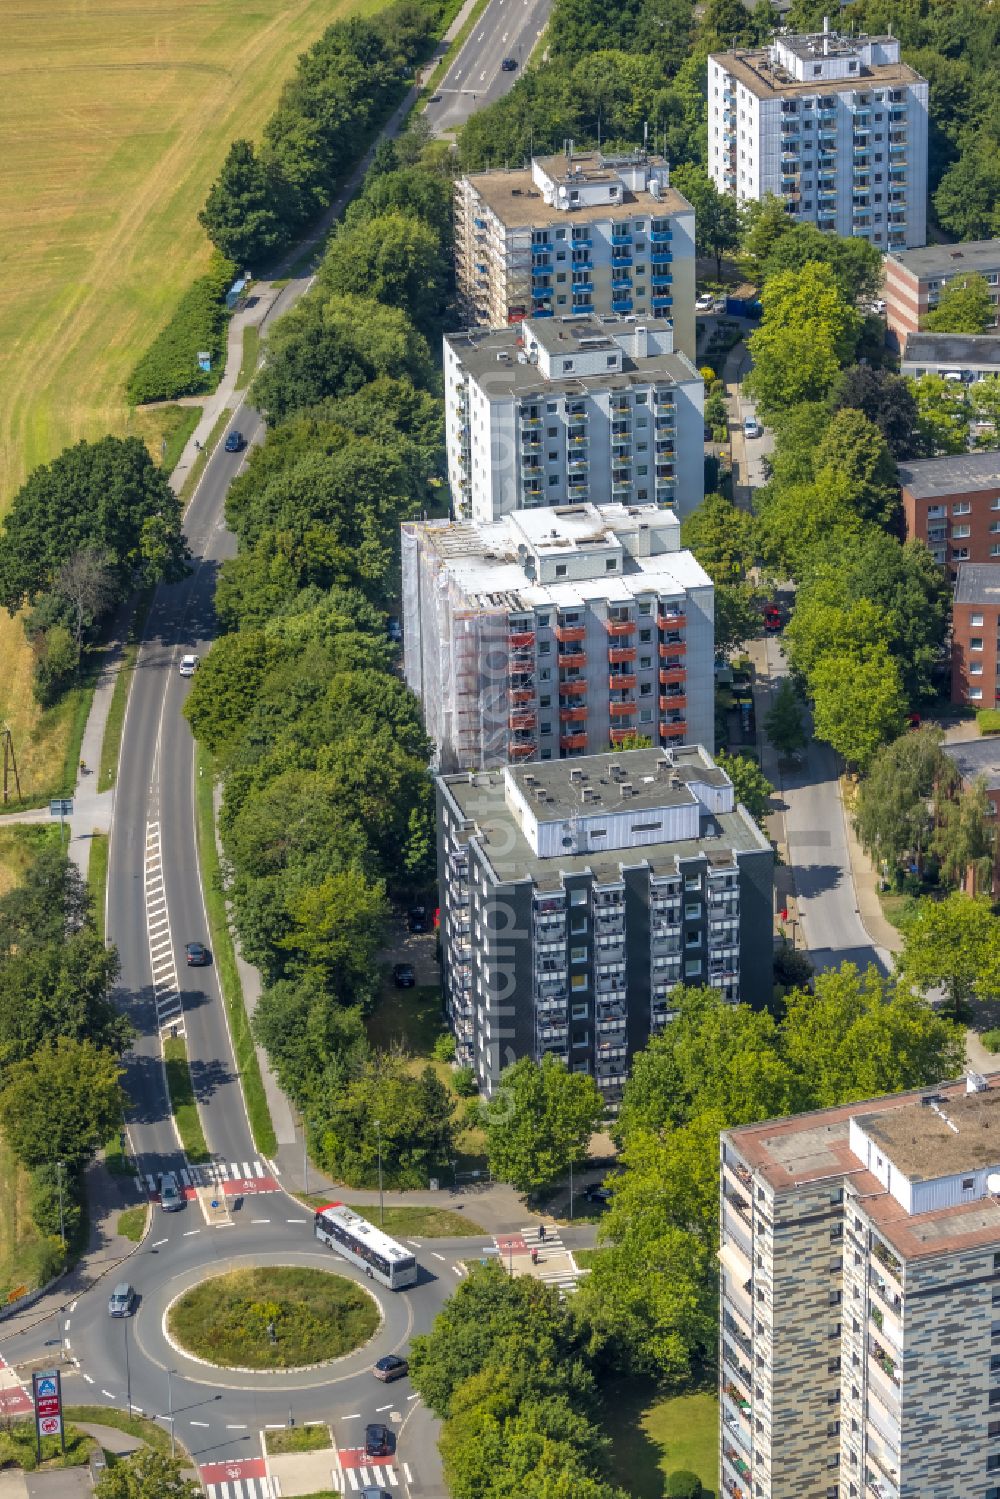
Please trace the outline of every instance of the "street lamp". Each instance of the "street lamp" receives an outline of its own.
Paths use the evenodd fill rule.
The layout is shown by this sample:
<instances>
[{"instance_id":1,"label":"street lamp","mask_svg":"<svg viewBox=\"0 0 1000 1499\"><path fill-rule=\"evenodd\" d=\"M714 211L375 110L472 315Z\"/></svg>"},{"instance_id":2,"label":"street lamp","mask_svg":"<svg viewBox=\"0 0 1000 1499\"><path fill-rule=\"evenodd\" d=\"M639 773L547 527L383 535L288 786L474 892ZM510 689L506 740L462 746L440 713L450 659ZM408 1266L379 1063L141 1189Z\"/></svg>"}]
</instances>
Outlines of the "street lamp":
<instances>
[{"instance_id":1,"label":"street lamp","mask_svg":"<svg viewBox=\"0 0 1000 1499\"><path fill-rule=\"evenodd\" d=\"M64 1221L64 1215L62 1181L62 1174L65 1163L61 1159L56 1162L57 1170L58 1194L59 1200L60 1232L63 1251L65 1255L66 1245L66 1239Z\"/></svg>"},{"instance_id":2,"label":"street lamp","mask_svg":"<svg viewBox=\"0 0 1000 1499\"><path fill-rule=\"evenodd\" d=\"M382 1168L381 1125L379 1120L375 1120L374 1124L377 1134L378 1168L379 1204L380 1214L380 1227L384 1227L383 1173Z\"/></svg>"},{"instance_id":3,"label":"street lamp","mask_svg":"<svg viewBox=\"0 0 1000 1499\"><path fill-rule=\"evenodd\" d=\"M123 1320L124 1347L126 1368L127 1396L128 1416L131 1421L132 1415L131 1386L130 1373L129 1343L128 1336L128 1320L127 1318Z\"/></svg>"},{"instance_id":4,"label":"street lamp","mask_svg":"<svg viewBox=\"0 0 1000 1499\"><path fill-rule=\"evenodd\" d=\"M168 1367L167 1372L168 1396L168 1418L170 1425L171 1451L171 1457L175 1456L175 1443L174 1420L172 1405L172 1388L171 1377L174 1371Z\"/></svg>"}]
</instances>

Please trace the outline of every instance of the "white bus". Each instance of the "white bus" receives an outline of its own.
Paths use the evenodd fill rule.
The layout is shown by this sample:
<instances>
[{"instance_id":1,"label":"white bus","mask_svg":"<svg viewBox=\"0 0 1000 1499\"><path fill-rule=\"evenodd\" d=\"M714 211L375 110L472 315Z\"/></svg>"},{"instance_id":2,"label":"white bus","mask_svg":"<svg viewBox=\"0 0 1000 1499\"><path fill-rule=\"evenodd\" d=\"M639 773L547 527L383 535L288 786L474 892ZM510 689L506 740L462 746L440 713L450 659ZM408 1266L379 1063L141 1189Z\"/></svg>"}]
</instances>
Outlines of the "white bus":
<instances>
[{"instance_id":1,"label":"white bus","mask_svg":"<svg viewBox=\"0 0 1000 1499\"><path fill-rule=\"evenodd\" d=\"M364 1269L368 1276L395 1290L415 1284L417 1277L417 1263L413 1254L373 1225L341 1203L330 1203L315 1213L314 1230L317 1238L348 1260Z\"/></svg>"}]
</instances>

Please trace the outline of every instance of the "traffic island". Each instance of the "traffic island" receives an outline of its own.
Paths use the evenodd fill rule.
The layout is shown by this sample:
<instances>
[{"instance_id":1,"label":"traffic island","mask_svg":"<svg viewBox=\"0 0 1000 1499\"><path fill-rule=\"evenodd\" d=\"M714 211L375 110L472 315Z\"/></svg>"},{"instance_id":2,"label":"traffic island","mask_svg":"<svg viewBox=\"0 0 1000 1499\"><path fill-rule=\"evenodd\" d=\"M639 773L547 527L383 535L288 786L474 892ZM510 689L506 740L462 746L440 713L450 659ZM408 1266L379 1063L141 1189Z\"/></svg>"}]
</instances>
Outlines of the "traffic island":
<instances>
[{"instance_id":1,"label":"traffic island","mask_svg":"<svg viewBox=\"0 0 1000 1499\"><path fill-rule=\"evenodd\" d=\"M265 1463L273 1492L289 1499L299 1496L315 1496L320 1493L343 1492L339 1459L330 1428L326 1423L316 1422L300 1426L264 1429Z\"/></svg>"},{"instance_id":2,"label":"traffic island","mask_svg":"<svg viewBox=\"0 0 1000 1499\"><path fill-rule=\"evenodd\" d=\"M370 1340L380 1323L380 1309L373 1295L353 1281L332 1271L284 1266L240 1269L211 1277L182 1293L167 1309L164 1326L170 1341L180 1351L211 1366L247 1372L282 1372L317 1367L354 1351Z\"/></svg>"}]
</instances>

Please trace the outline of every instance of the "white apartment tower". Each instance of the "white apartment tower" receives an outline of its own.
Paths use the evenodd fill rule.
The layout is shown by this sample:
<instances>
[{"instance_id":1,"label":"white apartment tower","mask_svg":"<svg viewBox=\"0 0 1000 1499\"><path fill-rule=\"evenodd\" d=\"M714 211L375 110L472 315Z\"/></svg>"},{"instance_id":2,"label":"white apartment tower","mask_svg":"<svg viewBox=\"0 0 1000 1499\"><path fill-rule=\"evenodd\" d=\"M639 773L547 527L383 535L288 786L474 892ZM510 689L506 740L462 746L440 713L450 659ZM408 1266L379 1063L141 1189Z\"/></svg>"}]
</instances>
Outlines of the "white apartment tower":
<instances>
[{"instance_id":1,"label":"white apartment tower","mask_svg":"<svg viewBox=\"0 0 1000 1499\"><path fill-rule=\"evenodd\" d=\"M722 1495L738 1499L1000 1499L1000 1075L971 1075L961 1082L727 1131L721 1137L720 1467Z\"/></svg>"},{"instance_id":2,"label":"white apartment tower","mask_svg":"<svg viewBox=\"0 0 1000 1499\"><path fill-rule=\"evenodd\" d=\"M408 685L420 697L427 733L435 740L437 765L448 771L487 768L525 761L580 757L642 740L666 748L686 741L714 745L714 591L711 581L691 553L680 548L680 526L673 514L635 507L580 505L519 513L488 524L433 522L403 524L404 671Z\"/></svg>"},{"instance_id":3,"label":"white apartment tower","mask_svg":"<svg viewBox=\"0 0 1000 1499\"><path fill-rule=\"evenodd\" d=\"M694 209L670 184L668 163L643 151L620 156L574 152L571 140L563 155L533 159L530 169L485 172L459 179L455 189L455 244L457 291L467 325L499 327L530 317L616 312L671 318L675 325L675 347L695 358L695 282Z\"/></svg>"},{"instance_id":4,"label":"white apartment tower","mask_svg":"<svg viewBox=\"0 0 1000 1499\"><path fill-rule=\"evenodd\" d=\"M444 337L446 441L453 510L457 517L486 523L519 510L577 501L669 507L683 516L698 507L704 495L703 380L689 358L675 351L671 322L658 318L636 320L612 314L525 321L515 326L491 330L475 328Z\"/></svg>"},{"instance_id":5,"label":"white apartment tower","mask_svg":"<svg viewBox=\"0 0 1000 1499\"><path fill-rule=\"evenodd\" d=\"M735 195L742 201L778 195L793 218L842 235L864 237L884 251L924 246L926 239L928 83L900 58L900 41L891 37L846 37L827 28L818 35L779 35L768 48L712 54L708 58L709 170L718 189Z\"/></svg>"}]
</instances>

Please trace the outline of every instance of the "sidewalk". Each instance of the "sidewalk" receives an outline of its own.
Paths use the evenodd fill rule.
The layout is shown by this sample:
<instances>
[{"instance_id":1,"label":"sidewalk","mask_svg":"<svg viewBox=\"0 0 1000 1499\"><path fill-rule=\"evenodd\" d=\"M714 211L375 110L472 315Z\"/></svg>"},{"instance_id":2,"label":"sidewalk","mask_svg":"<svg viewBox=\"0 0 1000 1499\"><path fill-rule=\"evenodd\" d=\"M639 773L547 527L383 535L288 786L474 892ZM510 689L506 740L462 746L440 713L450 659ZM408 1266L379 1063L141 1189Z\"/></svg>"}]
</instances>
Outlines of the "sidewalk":
<instances>
[{"instance_id":1,"label":"sidewalk","mask_svg":"<svg viewBox=\"0 0 1000 1499\"><path fill-rule=\"evenodd\" d=\"M838 782L837 790L846 832L846 840L857 904L862 924L874 944L894 955L902 948L902 934L884 915L877 891L878 877L870 861L858 841L852 819L844 803L842 782Z\"/></svg>"}]
</instances>

